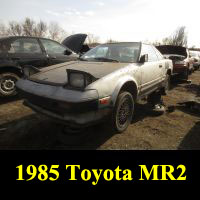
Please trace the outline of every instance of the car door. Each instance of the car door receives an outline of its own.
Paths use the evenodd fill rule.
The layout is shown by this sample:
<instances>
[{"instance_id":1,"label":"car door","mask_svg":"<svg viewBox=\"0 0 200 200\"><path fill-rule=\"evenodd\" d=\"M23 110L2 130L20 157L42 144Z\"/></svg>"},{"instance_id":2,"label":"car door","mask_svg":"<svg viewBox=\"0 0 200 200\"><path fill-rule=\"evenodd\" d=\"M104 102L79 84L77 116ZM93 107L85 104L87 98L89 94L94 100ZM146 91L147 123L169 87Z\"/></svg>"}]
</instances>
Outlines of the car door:
<instances>
[{"instance_id":1,"label":"car door","mask_svg":"<svg viewBox=\"0 0 200 200\"><path fill-rule=\"evenodd\" d=\"M46 52L48 60L48 65L52 65L61 63L66 62L74 59L72 58L74 57L67 55L65 53L67 49L66 47L58 43L58 42L47 39L40 39L41 44L42 44L44 49Z\"/></svg>"},{"instance_id":2,"label":"car door","mask_svg":"<svg viewBox=\"0 0 200 200\"><path fill-rule=\"evenodd\" d=\"M18 38L15 40L11 42L10 50L8 52L9 57L15 64L20 66L22 67L26 65L30 65L39 68L46 67L48 63L47 62L47 58L45 54L42 50L37 38L26 38L22 37L24 38Z\"/></svg>"},{"instance_id":3,"label":"car door","mask_svg":"<svg viewBox=\"0 0 200 200\"><path fill-rule=\"evenodd\" d=\"M159 60L152 46L151 45L143 44L142 43L141 55L149 54L148 55L148 61L144 63L141 65L142 77L141 92L144 93L145 93L155 88L157 84L161 81L162 77L161 75L162 73L162 69L164 66L161 60Z\"/></svg>"},{"instance_id":4,"label":"car door","mask_svg":"<svg viewBox=\"0 0 200 200\"><path fill-rule=\"evenodd\" d=\"M162 79L164 79L166 77L166 73L167 69L166 70L167 61L166 60L160 52L153 46L152 47L154 50L157 56L159 64L159 70L161 78Z\"/></svg>"}]
</instances>

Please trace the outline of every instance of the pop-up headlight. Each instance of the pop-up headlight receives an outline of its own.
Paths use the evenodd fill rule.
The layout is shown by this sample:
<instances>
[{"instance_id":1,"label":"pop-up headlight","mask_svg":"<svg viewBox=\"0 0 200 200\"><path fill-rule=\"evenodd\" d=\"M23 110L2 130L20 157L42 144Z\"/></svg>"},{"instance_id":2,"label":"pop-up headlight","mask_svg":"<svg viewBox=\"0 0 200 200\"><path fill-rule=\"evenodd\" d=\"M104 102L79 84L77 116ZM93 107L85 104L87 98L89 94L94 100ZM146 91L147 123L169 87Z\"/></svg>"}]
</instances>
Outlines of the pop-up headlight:
<instances>
[{"instance_id":1,"label":"pop-up headlight","mask_svg":"<svg viewBox=\"0 0 200 200\"><path fill-rule=\"evenodd\" d=\"M80 89L84 89L86 87L94 81L97 80L90 74L82 71L67 69L66 72L67 70L68 80L68 86L74 88Z\"/></svg>"}]
</instances>

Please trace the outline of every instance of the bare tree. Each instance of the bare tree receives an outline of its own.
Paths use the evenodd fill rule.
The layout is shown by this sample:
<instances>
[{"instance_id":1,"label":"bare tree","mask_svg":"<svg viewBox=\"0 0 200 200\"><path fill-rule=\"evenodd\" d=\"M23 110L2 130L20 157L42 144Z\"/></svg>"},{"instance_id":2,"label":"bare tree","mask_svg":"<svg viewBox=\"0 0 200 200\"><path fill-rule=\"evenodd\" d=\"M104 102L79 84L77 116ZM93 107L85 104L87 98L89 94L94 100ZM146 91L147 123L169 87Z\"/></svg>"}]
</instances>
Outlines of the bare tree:
<instances>
[{"instance_id":1,"label":"bare tree","mask_svg":"<svg viewBox=\"0 0 200 200\"><path fill-rule=\"evenodd\" d=\"M112 38L109 39L105 42L108 43L114 43L118 41L112 39Z\"/></svg>"},{"instance_id":2,"label":"bare tree","mask_svg":"<svg viewBox=\"0 0 200 200\"><path fill-rule=\"evenodd\" d=\"M187 38L186 27L184 26L180 26L182 27L178 27L176 30L172 35L172 36L167 37L162 40L162 43L168 45L183 46L187 47L185 46L187 46Z\"/></svg>"},{"instance_id":3,"label":"bare tree","mask_svg":"<svg viewBox=\"0 0 200 200\"><path fill-rule=\"evenodd\" d=\"M88 33L87 36L88 34L87 40L87 44L90 45L99 43L99 37L94 35L95 34Z\"/></svg>"},{"instance_id":4,"label":"bare tree","mask_svg":"<svg viewBox=\"0 0 200 200\"><path fill-rule=\"evenodd\" d=\"M57 22L50 22L49 27L48 25L48 30L49 38L60 42L66 37L68 36L68 33L63 29L59 26Z\"/></svg>"},{"instance_id":5,"label":"bare tree","mask_svg":"<svg viewBox=\"0 0 200 200\"><path fill-rule=\"evenodd\" d=\"M34 27L33 30L33 36L41 37L45 37L47 34L48 27L46 23L42 21L40 21L40 22L36 24L36 22Z\"/></svg>"},{"instance_id":6,"label":"bare tree","mask_svg":"<svg viewBox=\"0 0 200 200\"><path fill-rule=\"evenodd\" d=\"M29 18L26 18L22 24L23 30L25 36L33 36L35 31L34 28L35 30L35 24L37 23L33 22L35 21Z\"/></svg>"},{"instance_id":7,"label":"bare tree","mask_svg":"<svg viewBox=\"0 0 200 200\"><path fill-rule=\"evenodd\" d=\"M0 37L5 36L7 36L8 35L7 31L7 27L2 23L0 23Z\"/></svg>"},{"instance_id":8,"label":"bare tree","mask_svg":"<svg viewBox=\"0 0 200 200\"><path fill-rule=\"evenodd\" d=\"M10 23L9 21L7 32L8 35L15 36L22 36L23 34L23 29L21 25L20 23L19 25L19 23L15 21L11 21Z\"/></svg>"},{"instance_id":9,"label":"bare tree","mask_svg":"<svg viewBox=\"0 0 200 200\"><path fill-rule=\"evenodd\" d=\"M187 46L187 34L185 30L186 28L187 27L183 26L178 28L177 29L172 37L172 42L174 45L181 46Z\"/></svg>"}]
</instances>

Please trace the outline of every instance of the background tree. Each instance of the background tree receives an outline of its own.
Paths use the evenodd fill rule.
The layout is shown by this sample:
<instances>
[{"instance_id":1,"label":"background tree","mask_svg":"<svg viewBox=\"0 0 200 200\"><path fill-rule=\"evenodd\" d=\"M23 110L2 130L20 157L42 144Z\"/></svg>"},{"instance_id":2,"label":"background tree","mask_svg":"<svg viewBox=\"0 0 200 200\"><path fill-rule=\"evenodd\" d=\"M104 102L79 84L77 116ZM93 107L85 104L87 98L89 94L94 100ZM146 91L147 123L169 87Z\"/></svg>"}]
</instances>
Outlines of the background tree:
<instances>
[{"instance_id":1,"label":"background tree","mask_svg":"<svg viewBox=\"0 0 200 200\"><path fill-rule=\"evenodd\" d=\"M169 45L182 46L187 47L187 36L188 38L186 31L186 27L184 26L180 26L182 27L178 27L174 33L170 36L165 38L162 40L162 44Z\"/></svg>"},{"instance_id":2,"label":"background tree","mask_svg":"<svg viewBox=\"0 0 200 200\"><path fill-rule=\"evenodd\" d=\"M50 22L49 26L48 27L48 37L53 40L59 41L60 42L69 35L65 30L61 28L57 22Z\"/></svg>"},{"instance_id":3,"label":"background tree","mask_svg":"<svg viewBox=\"0 0 200 200\"><path fill-rule=\"evenodd\" d=\"M8 25L7 32L6 30L7 35L14 36L22 36L23 34L23 27L19 23L15 21L11 21L11 23L10 21Z\"/></svg>"},{"instance_id":4,"label":"background tree","mask_svg":"<svg viewBox=\"0 0 200 200\"><path fill-rule=\"evenodd\" d=\"M33 30L33 36L41 37L45 37L46 36L48 31L48 27L46 23L40 20L40 22L39 23L35 23L35 26Z\"/></svg>"},{"instance_id":5,"label":"background tree","mask_svg":"<svg viewBox=\"0 0 200 200\"><path fill-rule=\"evenodd\" d=\"M5 30L7 30L6 26L2 23L0 23L0 37L7 36L7 31Z\"/></svg>"},{"instance_id":6,"label":"background tree","mask_svg":"<svg viewBox=\"0 0 200 200\"><path fill-rule=\"evenodd\" d=\"M27 36L44 37L52 39L60 42L68 35L65 30L60 27L58 23L54 22L50 22L49 25L43 21L41 20L38 22L32 19L27 17L21 22L14 21L10 21L6 26L2 23L0 23L0 37L5 36Z\"/></svg>"},{"instance_id":7,"label":"background tree","mask_svg":"<svg viewBox=\"0 0 200 200\"><path fill-rule=\"evenodd\" d=\"M94 44L98 44L99 42L99 37L93 34L89 33L88 32L87 36L88 34L86 43L89 45Z\"/></svg>"},{"instance_id":8,"label":"background tree","mask_svg":"<svg viewBox=\"0 0 200 200\"><path fill-rule=\"evenodd\" d=\"M105 42L108 43L114 43L118 41L112 39L112 38L109 39Z\"/></svg>"}]
</instances>

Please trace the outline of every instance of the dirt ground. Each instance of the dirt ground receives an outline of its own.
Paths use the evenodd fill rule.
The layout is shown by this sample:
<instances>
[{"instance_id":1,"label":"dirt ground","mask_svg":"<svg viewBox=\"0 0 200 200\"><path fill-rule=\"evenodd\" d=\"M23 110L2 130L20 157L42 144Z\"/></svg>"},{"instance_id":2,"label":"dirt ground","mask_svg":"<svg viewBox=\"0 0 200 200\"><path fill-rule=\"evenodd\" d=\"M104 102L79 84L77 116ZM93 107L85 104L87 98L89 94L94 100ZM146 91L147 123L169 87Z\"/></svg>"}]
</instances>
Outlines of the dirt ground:
<instances>
[{"instance_id":1,"label":"dirt ground","mask_svg":"<svg viewBox=\"0 0 200 200\"><path fill-rule=\"evenodd\" d=\"M22 104L23 100L18 98L4 100L0 99L0 149L200 149L200 112L196 110L192 110L183 105L176 104L194 97L200 97L200 71L197 71L190 76L191 83L180 81L175 81L172 86L172 89L167 96L164 97L164 102L166 106L175 106L175 109L160 116L146 109L145 105L139 104L136 107L136 111L133 123L129 127L123 134L115 134L109 131L108 127L102 124L87 128L78 135L76 134L65 134L63 126L58 125L46 117L38 115Z\"/></svg>"}]
</instances>

